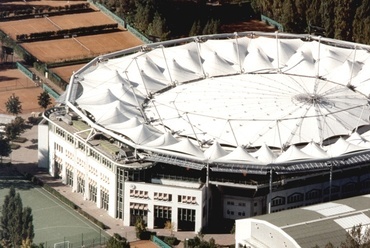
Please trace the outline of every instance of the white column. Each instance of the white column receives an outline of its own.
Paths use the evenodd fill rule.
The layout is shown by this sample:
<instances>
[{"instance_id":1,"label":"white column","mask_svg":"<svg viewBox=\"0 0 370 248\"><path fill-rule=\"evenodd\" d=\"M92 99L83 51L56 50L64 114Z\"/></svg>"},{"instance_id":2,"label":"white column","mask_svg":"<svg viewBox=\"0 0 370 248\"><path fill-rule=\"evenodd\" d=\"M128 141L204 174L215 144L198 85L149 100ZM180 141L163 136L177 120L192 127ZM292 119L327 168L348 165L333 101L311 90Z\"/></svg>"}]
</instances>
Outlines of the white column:
<instances>
[{"instance_id":1,"label":"white column","mask_svg":"<svg viewBox=\"0 0 370 248\"><path fill-rule=\"evenodd\" d=\"M174 229L173 230L177 232L178 230L178 208L177 206L173 206L172 209L171 221L174 225ZM176 199L177 201L177 198Z\"/></svg>"},{"instance_id":2,"label":"white column","mask_svg":"<svg viewBox=\"0 0 370 248\"><path fill-rule=\"evenodd\" d=\"M110 182L108 191L109 193L109 206L108 213L112 218L116 217L117 205L116 207L117 199L117 176L111 171L108 173L110 174L109 181Z\"/></svg>"},{"instance_id":3,"label":"white column","mask_svg":"<svg viewBox=\"0 0 370 248\"><path fill-rule=\"evenodd\" d=\"M152 229L154 228L154 205L152 204L148 204L147 221L147 228Z\"/></svg>"},{"instance_id":4,"label":"white column","mask_svg":"<svg viewBox=\"0 0 370 248\"><path fill-rule=\"evenodd\" d=\"M76 168L76 164L74 164L72 168L73 168L73 181L72 192L76 192L77 190L77 183L78 185L77 181L77 177L78 171Z\"/></svg>"},{"instance_id":5,"label":"white column","mask_svg":"<svg viewBox=\"0 0 370 248\"><path fill-rule=\"evenodd\" d=\"M202 205L199 205L195 210L195 233L197 233L202 230L203 224L202 226L203 222L203 214L202 207L203 209Z\"/></svg>"},{"instance_id":6,"label":"white column","mask_svg":"<svg viewBox=\"0 0 370 248\"><path fill-rule=\"evenodd\" d=\"M123 207L123 225L126 226L130 226L130 196L129 198L130 193L129 184L125 183L124 184L124 190Z\"/></svg>"}]
</instances>

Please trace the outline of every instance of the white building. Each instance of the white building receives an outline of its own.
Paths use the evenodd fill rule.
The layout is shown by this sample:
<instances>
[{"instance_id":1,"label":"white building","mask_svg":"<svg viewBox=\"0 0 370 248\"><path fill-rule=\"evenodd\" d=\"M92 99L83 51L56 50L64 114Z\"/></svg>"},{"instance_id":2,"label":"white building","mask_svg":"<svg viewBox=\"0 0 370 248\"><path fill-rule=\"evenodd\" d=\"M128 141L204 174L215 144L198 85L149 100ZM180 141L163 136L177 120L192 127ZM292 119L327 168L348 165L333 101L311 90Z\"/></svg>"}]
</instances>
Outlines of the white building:
<instances>
[{"instance_id":1,"label":"white building","mask_svg":"<svg viewBox=\"0 0 370 248\"><path fill-rule=\"evenodd\" d=\"M151 44L97 57L73 75L60 106L47 110L39 127L39 165L48 169L52 175L59 176L85 199L96 202L98 207L106 209L112 217L123 219L124 225L133 225L137 216L142 216L149 228L162 227L166 221L171 221L178 230L192 230L196 232L207 226L220 223L220 219L233 220L349 196L370 191L370 175L368 171L370 158L369 141L370 46L305 35L246 32L196 37Z\"/></svg>"}]
</instances>

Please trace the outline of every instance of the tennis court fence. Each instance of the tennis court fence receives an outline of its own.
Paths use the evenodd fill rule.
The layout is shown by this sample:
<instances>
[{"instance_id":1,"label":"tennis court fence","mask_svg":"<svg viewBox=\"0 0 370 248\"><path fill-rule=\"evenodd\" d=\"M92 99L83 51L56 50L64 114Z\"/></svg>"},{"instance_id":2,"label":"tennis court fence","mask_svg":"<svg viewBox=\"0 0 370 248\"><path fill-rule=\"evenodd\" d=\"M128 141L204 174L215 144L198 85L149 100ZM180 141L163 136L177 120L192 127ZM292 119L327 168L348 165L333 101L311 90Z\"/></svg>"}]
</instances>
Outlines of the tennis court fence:
<instances>
[{"instance_id":1,"label":"tennis court fence","mask_svg":"<svg viewBox=\"0 0 370 248\"><path fill-rule=\"evenodd\" d=\"M42 244L44 248L77 248L81 247L88 248L101 247L105 246L108 241L108 236L101 233L82 233L77 235L71 236L67 236L62 239L50 240L49 240L39 243Z\"/></svg>"}]
</instances>

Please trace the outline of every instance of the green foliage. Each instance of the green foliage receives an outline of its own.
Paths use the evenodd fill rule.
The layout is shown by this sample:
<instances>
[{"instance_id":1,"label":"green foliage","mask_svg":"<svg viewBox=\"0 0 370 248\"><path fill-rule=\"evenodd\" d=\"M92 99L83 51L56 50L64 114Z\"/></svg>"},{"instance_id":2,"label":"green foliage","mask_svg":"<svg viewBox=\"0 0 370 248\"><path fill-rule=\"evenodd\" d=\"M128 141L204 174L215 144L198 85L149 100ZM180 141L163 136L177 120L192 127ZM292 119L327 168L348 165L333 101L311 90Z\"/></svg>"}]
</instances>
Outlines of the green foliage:
<instances>
[{"instance_id":1,"label":"green foliage","mask_svg":"<svg viewBox=\"0 0 370 248\"><path fill-rule=\"evenodd\" d=\"M0 160L2 164L2 159L5 155L5 157L9 156L12 151L10 144L10 143L9 139L6 138L2 136L0 138Z\"/></svg>"},{"instance_id":2,"label":"green foliage","mask_svg":"<svg viewBox=\"0 0 370 248\"><path fill-rule=\"evenodd\" d=\"M209 34L214 34L219 32L220 28L220 20L216 20L212 19L208 21L207 21L206 25L204 27L202 32L204 35Z\"/></svg>"},{"instance_id":3,"label":"green foliage","mask_svg":"<svg viewBox=\"0 0 370 248\"><path fill-rule=\"evenodd\" d=\"M363 1L362 3L356 10L353 23L353 41L363 43L368 43L369 45L370 37L370 29L368 28L370 24L370 2L368 1Z\"/></svg>"},{"instance_id":4,"label":"green foliage","mask_svg":"<svg viewBox=\"0 0 370 248\"><path fill-rule=\"evenodd\" d=\"M144 221L142 217L137 217L136 221L135 222L135 229L137 237L140 237L142 233L146 231L146 226Z\"/></svg>"},{"instance_id":5,"label":"green foliage","mask_svg":"<svg viewBox=\"0 0 370 248\"><path fill-rule=\"evenodd\" d=\"M89 9L89 3L82 3L80 4L70 4L63 6L50 6L46 7L42 6L38 7L29 6L25 6L25 9L17 9L20 7L13 9L4 11L0 11L0 20L3 19L9 20L10 19L16 20L17 19L24 18L32 16L32 17L37 14L49 14L56 13L61 14L61 12L80 12L80 11Z\"/></svg>"},{"instance_id":6,"label":"green foliage","mask_svg":"<svg viewBox=\"0 0 370 248\"><path fill-rule=\"evenodd\" d=\"M192 248L215 248L219 246L215 243L215 239L214 238L210 238L209 242L203 239L204 235L200 233L192 239L190 239L189 238L187 247Z\"/></svg>"},{"instance_id":7,"label":"green foliage","mask_svg":"<svg viewBox=\"0 0 370 248\"><path fill-rule=\"evenodd\" d=\"M231 230L230 231L231 234L235 234L235 221L234 224Z\"/></svg>"},{"instance_id":8,"label":"green foliage","mask_svg":"<svg viewBox=\"0 0 370 248\"><path fill-rule=\"evenodd\" d=\"M202 30L200 22L200 20L196 20L196 22L195 20L190 30L189 35L190 36L195 36L200 35Z\"/></svg>"},{"instance_id":9,"label":"green foliage","mask_svg":"<svg viewBox=\"0 0 370 248\"><path fill-rule=\"evenodd\" d=\"M25 125L25 120L21 117L17 116L16 118L9 123L5 125L5 134L8 139L13 140L17 138L23 131L24 133Z\"/></svg>"},{"instance_id":10,"label":"green foliage","mask_svg":"<svg viewBox=\"0 0 370 248\"><path fill-rule=\"evenodd\" d=\"M135 28L143 32L148 29L148 27L151 22L153 14L152 6L150 4L146 3L142 3L138 1L137 0L136 7L137 8L136 13L134 19Z\"/></svg>"},{"instance_id":11,"label":"green foliage","mask_svg":"<svg viewBox=\"0 0 370 248\"><path fill-rule=\"evenodd\" d=\"M362 226L360 223L359 225L353 226L352 229L347 232L345 241L341 242L340 246L338 247L343 248L370 248L370 230L368 226ZM325 248L334 248L335 246L330 242L328 242L325 246ZM314 248L319 248L319 246L315 244Z\"/></svg>"},{"instance_id":12,"label":"green foliage","mask_svg":"<svg viewBox=\"0 0 370 248\"><path fill-rule=\"evenodd\" d=\"M186 1L156 0L122 0L118 1L110 0L97 0L105 7L124 20L124 22L135 28L139 32L149 37L154 36L154 40L158 39L163 40L187 36L194 22L198 21L204 26L195 31L197 33L191 32L192 36L202 34L205 23L209 20L219 20L221 25L239 20L244 21L254 15L253 11L250 7L249 0L226 0L220 1L221 5L213 6L206 0ZM160 35L158 30L163 32Z\"/></svg>"},{"instance_id":13,"label":"green foliage","mask_svg":"<svg viewBox=\"0 0 370 248\"><path fill-rule=\"evenodd\" d=\"M17 96L13 93L8 99L6 103L5 102L6 111L11 114L16 115L20 114L22 112L22 108L21 101L20 101L18 96Z\"/></svg>"},{"instance_id":14,"label":"green foliage","mask_svg":"<svg viewBox=\"0 0 370 248\"><path fill-rule=\"evenodd\" d=\"M16 193L15 188L11 187L8 194L5 197L2 209L2 215L0 219L0 237L3 241L3 245L10 245L16 247L22 245L22 241L27 239L32 243L34 236L33 217L32 213L32 209L28 207L23 208L22 200L19 194L20 193Z\"/></svg>"},{"instance_id":15,"label":"green foliage","mask_svg":"<svg viewBox=\"0 0 370 248\"><path fill-rule=\"evenodd\" d=\"M115 233L112 237L110 237L107 243L107 248L130 248L130 245L128 241L124 238L119 235L120 234Z\"/></svg>"},{"instance_id":16,"label":"green foliage","mask_svg":"<svg viewBox=\"0 0 370 248\"><path fill-rule=\"evenodd\" d=\"M170 31L169 31L167 26L166 25L166 20L160 16L159 12L155 12L153 20L148 26L148 34L155 37L159 38L161 40L165 40L169 38Z\"/></svg>"},{"instance_id":17,"label":"green foliage","mask_svg":"<svg viewBox=\"0 0 370 248\"><path fill-rule=\"evenodd\" d=\"M346 237L346 241L341 243L341 248L369 248L370 246L370 231L369 227L365 226L363 226L360 224L361 225L353 226L352 229L347 233Z\"/></svg>"},{"instance_id":18,"label":"green foliage","mask_svg":"<svg viewBox=\"0 0 370 248\"><path fill-rule=\"evenodd\" d=\"M116 31L118 28L118 24L116 23L112 23L114 24L105 24L85 27L81 27L69 29L62 29L55 31L50 31L38 32L27 34L20 34L16 35L16 40L19 41L26 42L42 40L46 40L59 38L63 38L64 36L77 35L79 36L88 35L106 32L112 31Z\"/></svg>"},{"instance_id":19,"label":"green foliage","mask_svg":"<svg viewBox=\"0 0 370 248\"><path fill-rule=\"evenodd\" d=\"M176 245L174 244L178 243L178 241L176 237L170 236L172 237L165 236L163 239L164 242L171 246Z\"/></svg>"},{"instance_id":20,"label":"green foliage","mask_svg":"<svg viewBox=\"0 0 370 248\"><path fill-rule=\"evenodd\" d=\"M260 13L282 24L285 32L301 33L308 32L326 37L363 43L370 44L370 30L368 27L370 23L370 5L369 1L346 0L327 0L323 1L317 0L277 0L273 1L267 0L252 0L251 5L255 11ZM317 27L318 29L312 28Z\"/></svg>"},{"instance_id":21,"label":"green foliage","mask_svg":"<svg viewBox=\"0 0 370 248\"><path fill-rule=\"evenodd\" d=\"M45 91L43 91L43 93L42 91L38 97L38 102L39 106L43 108L44 109L46 109L51 103L51 98L49 94Z\"/></svg>"}]
</instances>

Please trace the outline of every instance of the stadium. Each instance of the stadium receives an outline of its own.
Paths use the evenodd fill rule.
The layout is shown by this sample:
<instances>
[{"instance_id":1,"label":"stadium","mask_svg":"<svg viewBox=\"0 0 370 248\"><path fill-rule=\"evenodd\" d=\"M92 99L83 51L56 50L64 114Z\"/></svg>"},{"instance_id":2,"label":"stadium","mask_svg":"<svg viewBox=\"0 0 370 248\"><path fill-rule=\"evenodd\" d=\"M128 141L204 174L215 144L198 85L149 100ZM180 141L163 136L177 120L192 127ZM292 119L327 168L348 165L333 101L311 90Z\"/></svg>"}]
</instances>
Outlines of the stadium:
<instances>
[{"instance_id":1,"label":"stadium","mask_svg":"<svg viewBox=\"0 0 370 248\"><path fill-rule=\"evenodd\" d=\"M39 166L49 169L50 174L60 177L85 199L96 202L98 207L106 209L111 216L122 219L124 225L133 225L138 217L142 217L150 228L161 228L168 220L175 225L173 229L199 231L215 222L233 220L370 192L370 131L369 119L370 67L370 46L309 35L255 32L234 33L199 36L148 44L97 57L72 75L68 88L57 106L44 112L44 120L39 126Z\"/></svg>"}]
</instances>

